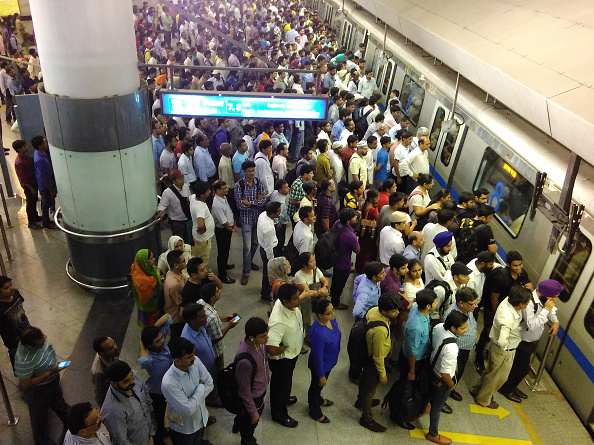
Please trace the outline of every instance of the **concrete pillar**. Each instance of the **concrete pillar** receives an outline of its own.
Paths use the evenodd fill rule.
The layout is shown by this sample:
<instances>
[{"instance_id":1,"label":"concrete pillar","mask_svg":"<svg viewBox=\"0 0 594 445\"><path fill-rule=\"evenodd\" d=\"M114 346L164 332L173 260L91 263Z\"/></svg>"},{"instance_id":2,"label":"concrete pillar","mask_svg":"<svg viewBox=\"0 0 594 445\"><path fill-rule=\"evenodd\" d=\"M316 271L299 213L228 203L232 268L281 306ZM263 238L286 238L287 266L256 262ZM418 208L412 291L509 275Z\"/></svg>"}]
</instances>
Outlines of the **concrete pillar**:
<instances>
[{"instance_id":1,"label":"concrete pillar","mask_svg":"<svg viewBox=\"0 0 594 445\"><path fill-rule=\"evenodd\" d=\"M68 239L75 279L94 287L115 287L124 285L135 253L143 247L158 251L160 243L157 227L153 222L156 206L156 191L149 117L146 91L139 90L139 83L131 0L29 0L44 79L44 93L40 93L40 102L55 175L65 231Z\"/></svg>"}]
</instances>

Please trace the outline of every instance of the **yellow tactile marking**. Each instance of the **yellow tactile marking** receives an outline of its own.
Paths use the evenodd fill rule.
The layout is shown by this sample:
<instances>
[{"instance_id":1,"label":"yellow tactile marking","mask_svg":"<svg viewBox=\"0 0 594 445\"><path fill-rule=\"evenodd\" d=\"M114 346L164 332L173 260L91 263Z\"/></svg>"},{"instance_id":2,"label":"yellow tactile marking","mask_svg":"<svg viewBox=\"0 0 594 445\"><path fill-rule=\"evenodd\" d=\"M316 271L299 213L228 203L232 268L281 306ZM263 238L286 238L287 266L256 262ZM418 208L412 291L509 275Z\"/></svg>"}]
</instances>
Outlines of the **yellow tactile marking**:
<instances>
[{"instance_id":1,"label":"yellow tactile marking","mask_svg":"<svg viewBox=\"0 0 594 445\"><path fill-rule=\"evenodd\" d=\"M461 443L479 445L532 445L532 441L528 440L513 439L497 437L448 432L440 432L440 434L449 438L455 443ZM429 431L427 430L420 429L410 430L410 437L413 438L425 439L425 434Z\"/></svg>"},{"instance_id":2,"label":"yellow tactile marking","mask_svg":"<svg viewBox=\"0 0 594 445\"><path fill-rule=\"evenodd\" d=\"M521 404L517 403L511 403L514 409L518 415L530 437L534 445L543 445L543 441L540 438L534 427L531 423L528 417L523 409Z\"/></svg>"}]
</instances>

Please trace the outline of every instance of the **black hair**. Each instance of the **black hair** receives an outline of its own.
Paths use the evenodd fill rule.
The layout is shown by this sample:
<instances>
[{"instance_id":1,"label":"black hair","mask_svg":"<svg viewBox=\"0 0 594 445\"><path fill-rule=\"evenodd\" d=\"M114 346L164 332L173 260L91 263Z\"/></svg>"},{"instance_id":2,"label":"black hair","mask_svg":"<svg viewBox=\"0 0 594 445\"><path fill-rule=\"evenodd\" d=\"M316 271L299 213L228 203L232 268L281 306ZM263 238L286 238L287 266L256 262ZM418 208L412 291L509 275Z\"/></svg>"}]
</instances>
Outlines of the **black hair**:
<instances>
[{"instance_id":1,"label":"black hair","mask_svg":"<svg viewBox=\"0 0 594 445\"><path fill-rule=\"evenodd\" d=\"M521 255L518 251L508 251L506 257L506 264L511 265L512 262L517 261L523 261L523 259Z\"/></svg>"},{"instance_id":2,"label":"black hair","mask_svg":"<svg viewBox=\"0 0 594 445\"><path fill-rule=\"evenodd\" d=\"M30 326L23 331L20 337L20 342L25 346L34 346L34 342L38 340L43 338L43 333L40 329L36 327Z\"/></svg>"},{"instance_id":3,"label":"black hair","mask_svg":"<svg viewBox=\"0 0 594 445\"><path fill-rule=\"evenodd\" d=\"M314 211L313 210L313 207L309 206L304 206L300 208L299 209L298 214L301 221L309 217L310 212Z\"/></svg>"},{"instance_id":4,"label":"black hair","mask_svg":"<svg viewBox=\"0 0 594 445\"><path fill-rule=\"evenodd\" d=\"M253 337L264 333L268 331L268 326L266 322L262 318L258 317L252 317L248 319L245 325L245 337Z\"/></svg>"},{"instance_id":5,"label":"black hair","mask_svg":"<svg viewBox=\"0 0 594 445\"><path fill-rule=\"evenodd\" d=\"M408 261L408 265L409 273L412 269L412 268L418 264L421 265L421 269L422 267L422 265L420 260L416 258L413 258Z\"/></svg>"},{"instance_id":6,"label":"black hair","mask_svg":"<svg viewBox=\"0 0 594 445\"><path fill-rule=\"evenodd\" d=\"M281 205L281 203L277 201L271 201L266 204L265 210L267 215L270 215L275 213L280 209Z\"/></svg>"},{"instance_id":7,"label":"black hair","mask_svg":"<svg viewBox=\"0 0 594 445\"><path fill-rule=\"evenodd\" d=\"M475 300L478 300L479 296L475 290L467 286L461 288L456 292L455 297L456 302L463 302L468 303Z\"/></svg>"},{"instance_id":8,"label":"black hair","mask_svg":"<svg viewBox=\"0 0 594 445\"><path fill-rule=\"evenodd\" d=\"M407 195L405 193L401 192L395 192L391 194L390 193L388 200L388 205L391 207L395 205L399 202L407 199Z\"/></svg>"},{"instance_id":9,"label":"black hair","mask_svg":"<svg viewBox=\"0 0 594 445\"><path fill-rule=\"evenodd\" d=\"M190 354L195 352L195 348L192 342L183 337L179 337L171 340L168 344L169 349L172 359L181 358L185 355Z\"/></svg>"},{"instance_id":10,"label":"black hair","mask_svg":"<svg viewBox=\"0 0 594 445\"><path fill-rule=\"evenodd\" d=\"M22 140L15 140L12 144L12 148L18 153L26 144L26 142Z\"/></svg>"},{"instance_id":11,"label":"black hair","mask_svg":"<svg viewBox=\"0 0 594 445\"><path fill-rule=\"evenodd\" d=\"M485 204L483 204L479 206L476 212L476 216L481 217L487 217L492 215L496 212L492 206Z\"/></svg>"},{"instance_id":12,"label":"black hair","mask_svg":"<svg viewBox=\"0 0 594 445\"><path fill-rule=\"evenodd\" d=\"M141 340L145 348L151 345L158 336L161 331L159 327L152 325L150 326L145 326L141 333Z\"/></svg>"},{"instance_id":13,"label":"black hair","mask_svg":"<svg viewBox=\"0 0 594 445\"><path fill-rule=\"evenodd\" d=\"M322 153L326 152L326 151L328 147L328 140L324 139L320 139L316 144L317 149Z\"/></svg>"},{"instance_id":14,"label":"black hair","mask_svg":"<svg viewBox=\"0 0 594 445\"><path fill-rule=\"evenodd\" d=\"M78 435L79 431L88 427L85 423L86 418L87 418L94 407L88 402L83 402L74 405L70 407L67 418L66 424L68 429L72 435Z\"/></svg>"},{"instance_id":15,"label":"black hair","mask_svg":"<svg viewBox=\"0 0 594 445\"><path fill-rule=\"evenodd\" d=\"M394 254L390 257L389 261L389 265L390 269L395 269L393 268L399 269L404 266L408 264L408 259L402 255L400 254Z\"/></svg>"},{"instance_id":16,"label":"black hair","mask_svg":"<svg viewBox=\"0 0 594 445\"><path fill-rule=\"evenodd\" d=\"M255 168L255 163L252 161L248 160L244 162L243 162L241 167L243 171L247 171L246 170L251 168Z\"/></svg>"},{"instance_id":17,"label":"black hair","mask_svg":"<svg viewBox=\"0 0 594 445\"><path fill-rule=\"evenodd\" d=\"M444 225L455 218L455 213L453 210L445 209L439 209L437 212L437 220L440 225Z\"/></svg>"},{"instance_id":18,"label":"black hair","mask_svg":"<svg viewBox=\"0 0 594 445\"><path fill-rule=\"evenodd\" d=\"M287 181L284 179L277 179L274 186L274 189L278 191L279 190L286 184L287 184Z\"/></svg>"},{"instance_id":19,"label":"black hair","mask_svg":"<svg viewBox=\"0 0 594 445\"><path fill-rule=\"evenodd\" d=\"M383 146L389 143L391 143L391 138L388 136L382 136L380 139L380 145Z\"/></svg>"},{"instance_id":20,"label":"black hair","mask_svg":"<svg viewBox=\"0 0 594 445\"><path fill-rule=\"evenodd\" d=\"M224 186L227 185L225 181L221 180L216 180L212 185L213 190L215 193Z\"/></svg>"},{"instance_id":21,"label":"black hair","mask_svg":"<svg viewBox=\"0 0 594 445\"><path fill-rule=\"evenodd\" d=\"M104 351L101 345L104 342L110 337L103 335L96 337L93 341L92 346L94 351L98 353L103 353Z\"/></svg>"},{"instance_id":22,"label":"black hair","mask_svg":"<svg viewBox=\"0 0 594 445\"><path fill-rule=\"evenodd\" d=\"M400 298L391 293L384 293L379 297L378 304L378 308L380 312L383 311L401 310L402 308Z\"/></svg>"},{"instance_id":23,"label":"black hair","mask_svg":"<svg viewBox=\"0 0 594 445\"><path fill-rule=\"evenodd\" d=\"M339 219L341 223L343 226L347 224L347 222L351 220L355 215L355 213L353 209L347 207L340 210L339 215Z\"/></svg>"},{"instance_id":24,"label":"black hair","mask_svg":"<svg viewBox=\"0 0 594 445\"><path fill-rule=\"evenodd\" d=\"M196 318L198 313L202 311L204 308L204 306L200 304L196 303L190 303L185 306L182 315L183 318L186 323L189 323Z\"/></svg>"},{"instance_id":25,"label":"black hair","mask_svg":"<svg viewBox=\"0 0 594 445\"><path fill-rule=\"evenodd\" d=\"M461 204L459 205L466 203L470 201L474 201L474 197L473 193L465 191L465 192L460 193L458 200L458 204Z\"/></svg>"},{"instance_id":26,"label":"black hair","mask_svg":"<svg viewBox=\"0 0 594 445\"><path fill-rule=\"evenodd\" d=\"M298 259L298 263L300 266L300 268L305 268L308 264L310 259L314 254L310 252L304 252L299 255ZM313 273L316 273L315 269Z\"/></svg>"},{"instance_id":27,"label":"black hair","mask_svg":"<svg viewBox=\"0 0 594 445\"><path fill-rule=\"evenodd\" d=\"M0 288L2 288L7 282L11 282L12 280L12 279L6 276L2 275L0 275Z\"/></svg>"},{"instance_id":28,"label":"black hair","mask_svg":"<svg viewBox=\"0 0 594 445\"><path fill-rule=\"evenodd\" d=\"M320 193L323 193L327 191L331 185L332 184L332 180L330 179L324 179L323 181L322 179L319 189Z\"/></svg>"},{"instance_id":29,"label":"black hair","mask_svg":"<svg viewBox=\"0 0 594 445\"><path fill-rule=\"evenodd\" d=\"M200 196L205 194L210 188L211 187L209 183L200 181L196 181L193 186L193 190L197 198L201 197Z\"/></svg>"},{"instance_id":30,"label":"black hair","mask_svg":"<svg viewBox=\"0 0 594 445\"><path fill-rule=\"evenodd\" d=\"M331 300L327 298L321 298L314 304L313 308L313 312L317 315L321 315L325 313L329 305L331 304Z\"/></svg>"},{"instance_id":31,"label":"black hair","mask_svg":"<svg viewBox=\"0 0 594 445\"><path fill-rule=\"evenodd\" d=\"M384 268L384 267L381 262L373 261L367 263L364 268L364 272L366 276L369 280L372 280L374 276L376 276L381 273L381 272Z\"/></svg>"},{"instance_id":32,"label":"black hair","mask_svg":"<svg viewBox=\"0 0 594 445\"><path fill-rule=\"evenodd\" d=\"M420 186L422 186L431 183L433 180L433 176L430 174L422 173L418 175L417 181Z\"/></svg>"},{"instance_id":33,"label":"black hair","mask_svg":"<svg viewBox=\"0 0 594 445\"><path fill-rule=\"evenodd\" d=\"M352 181L348 184L349 191L354 192L360 188L364 184L360 181L356 180Z\"/></svg>"},{"instance_id":34,"label":"black hair","mask_svg":"<svg viewBox=\"0 0 594 445\"><path fill-rule=\"evenodd\" d=\"M483 195L489 195L489 191L485 188L483 187L477 189L473 192L475 197L477 198Z\"/></svg>"},{"instance_id":35,"label":"black hair","mask_svg":"<svg viewBox=\"0 0 594 445\"><path fill-rule=\"evenodd\" d=\"M302 165L300 171L300 176L310 173L314 171L314 167L310 164L304 164L306 165Z\"/></svg>"},{"instance_id":36,"label":"black hair","mask_svg":"<svg viewBox=\"0 0 594 445\"><path fill-rule=\"evenodd\" d=\"M185 154L186 153L190 150L194 148L191 142L183 141L181 145L182 152Z\"/></svg>"},{"instance_id":37,"label":"black hair","mask_svg":"<svg viewBox=\"0 0 594 445\"><path fill-rule=\"evenodd\" d=\"M468 315L463 313L459 311L454 310L449 313L446 318L444 322L444 330L450 331L452 327L456 328L460 328L463 324L467 322L468 318Z\"/></svg>"},{"instance_id":38,"label":"black hair","mask_svg":"<svg viewBox=\"0 0 594 445\"><path fill-rule=\"evenodd\" d=\"M37 150L43 143L45 139L43 136L39 135L36 136L35 136L31 139L31 143L34 149Z\"/></svg>"},{"instance_id":39,"label":"black hair","mask_svg":"<svg viewBox=\"0 0 594 445\"><path fill-rule=\"evenodd\" d=\"M426 310L427 306L431 306L437 298L437 296L434 290L425 288L417 292L416 296L416 300L419 310Z\"/></svg>"},{"instance_id":40,"label":"black hair","mask_svg":"<svg viewBox=\"0 0 594 445\"><path fill-rule=\"evenodd\" d=\"M186 269L189 275L191 275L198 272L198 266L204 262L202 258L198 257L194 257L190 259L189 259L186 265Z\"/></svg>"},{"instance_id":41,"label":"black hair","mask_svg":"<svg viewBox=\"0 0 594 445\"><path fill-rule=\"evenodd\" d=\"M513 285L511 288L508 296L508 300L511 305L515 307L521 304L525 304L529 302L532 296L532 294L530 290L522 286L517 285Z\"/></svg>"},{"instance_id":42,"label":"black hair","mask_svg":"<svg viewBox=\"0 0 594 445\"><path fill-rule=\"evenodd\" d=\"M278 291L278 297L281 302L286 301L290 301L295 294L300 292L296 285L290 283L286 283L281 286L280 287Z\"/></svg>"},{"instance_id":43,"label":"black hair","mask_svg":"<svg viewBox=\"0 0 594 445\"><path fill-rule=\"evenodd\" d=\"M216 294L217 288L215 283L211 282L210 283L204 284L200 289L200 295L201 299L208 303Z\"/></svg>"},{"instance_id":44,"label":"black hair","mask_svg":"<svg viewBox=\"0 0 594 445\"><path fill-rule=\"evenodd\" d=\"M168 252L167 257L166 257L168 265L170 269L173 269L180 260L181 256L185 253L183 251L179 250L170 250L172 251Z\"/></svg>"}]
</instances>

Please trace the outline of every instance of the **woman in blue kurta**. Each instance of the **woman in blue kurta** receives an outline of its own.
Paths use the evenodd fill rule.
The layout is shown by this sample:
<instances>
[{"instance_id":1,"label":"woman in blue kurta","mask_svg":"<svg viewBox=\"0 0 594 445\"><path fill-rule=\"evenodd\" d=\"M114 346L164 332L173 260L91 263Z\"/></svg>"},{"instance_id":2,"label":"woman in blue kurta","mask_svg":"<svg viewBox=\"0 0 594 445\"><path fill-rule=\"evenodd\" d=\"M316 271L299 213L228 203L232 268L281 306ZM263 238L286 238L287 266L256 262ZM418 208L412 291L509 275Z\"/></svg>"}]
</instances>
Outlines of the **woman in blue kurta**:
<instances>
[{"instance_id":1,"label":"woman in blue kurta","mask_svg":"<svg viewBox=\"0 0 594 445\"><path fill-rule=\"evenodd\" d=\"M314 308L316 319L313 323L309 333L311 349L308 365L311 372L311 382L308 392L309 414L315 420L322 423L329 423L330 419L322 413L321 406L330 406L334 403L328 399L321 398L321 391L326 384L330 372L336 364L340 350L341 333L334 315L334 309L332 303L327 298L321 298L316 304Z\"/></svg>"}]
</instances>

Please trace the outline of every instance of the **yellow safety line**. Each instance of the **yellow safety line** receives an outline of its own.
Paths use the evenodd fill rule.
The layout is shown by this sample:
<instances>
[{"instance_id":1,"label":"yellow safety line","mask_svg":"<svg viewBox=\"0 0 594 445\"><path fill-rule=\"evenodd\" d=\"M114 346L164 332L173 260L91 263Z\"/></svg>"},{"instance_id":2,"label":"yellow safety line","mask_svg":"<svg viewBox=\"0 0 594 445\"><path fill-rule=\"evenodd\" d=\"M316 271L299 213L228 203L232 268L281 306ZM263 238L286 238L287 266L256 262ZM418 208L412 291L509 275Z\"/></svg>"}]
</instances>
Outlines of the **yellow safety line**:
<instances>
[{"instance_id":1,"label":"yellow safety line","mask_svg":"<svg viewBox=\"0 0 594 445\"><path fill-rule=\"evenodd\" d=\"M523 409L521 404L517 403L511 403L514 409L518 415L530 437L534 445L543 445L543 442L540 438L536 430L530 421L527 415Z\"/></svg>"},{"instance_id":2,"label":"yellow safety line","mask_svg":"<svg viewBox=\"0 0 594 445\"><path fill-rule=\"evenodd\" d=\"M532 445L532 441L528 440L514 439L497 437L448 432L439 432L456 443L461 443L479 445ZM420 429L410 430L410 438L416 438L425 439L425 434L429 431L427 430Z\"/></svg>"}]
</instances>

